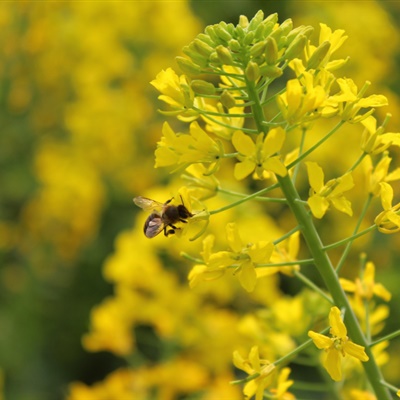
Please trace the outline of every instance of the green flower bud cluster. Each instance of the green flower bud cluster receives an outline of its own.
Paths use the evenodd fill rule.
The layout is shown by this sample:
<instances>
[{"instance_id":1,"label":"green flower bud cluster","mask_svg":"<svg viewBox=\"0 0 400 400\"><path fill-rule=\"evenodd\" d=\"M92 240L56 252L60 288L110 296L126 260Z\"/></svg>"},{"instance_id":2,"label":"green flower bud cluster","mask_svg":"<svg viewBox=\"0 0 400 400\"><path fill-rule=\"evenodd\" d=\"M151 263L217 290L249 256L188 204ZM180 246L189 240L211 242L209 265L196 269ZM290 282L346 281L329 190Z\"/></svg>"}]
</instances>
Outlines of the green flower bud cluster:
<instances>
[{"instance_id":1,"label":"green flower bud cluster","mask_svg":"<svg viewBox=\"0 0 400 400\"><path fill-rule=\"evenodd\" d=\"M220 22L219 24L211 25L206 28L204 33L199 34L189 45L184 47L183 53L190 58L178 57L177 61L183 72L193 76L202 73L223 71L226 66L236 67L251 81L257 81L262 77L274 79L282 75L282 67L295 58L301 58L307 45L309 38L313 31L312 26L301 26L294 29L290 18L278 25L278 14L273 14L264 19L264 13L260 11L249 21L245 16L241 16L239 22L236 26L231 23ZM320 57L325 55L325 47L319 53ZM314 65L318 61L313 59L310 64Z\"/></svg>"}]
</instances>

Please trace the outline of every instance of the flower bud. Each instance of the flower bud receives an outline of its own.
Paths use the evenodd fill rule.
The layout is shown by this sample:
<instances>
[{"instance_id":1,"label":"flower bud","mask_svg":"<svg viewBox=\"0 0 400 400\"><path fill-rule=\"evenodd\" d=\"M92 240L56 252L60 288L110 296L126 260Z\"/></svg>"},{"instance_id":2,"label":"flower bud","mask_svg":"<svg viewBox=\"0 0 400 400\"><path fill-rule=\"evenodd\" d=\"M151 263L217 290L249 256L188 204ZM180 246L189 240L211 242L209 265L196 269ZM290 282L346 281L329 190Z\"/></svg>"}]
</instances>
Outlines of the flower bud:
<instances>
[{"instance_id":1,"label":"flower bud","mask_svg":"<svg viewBox=\"0 0 400 400\"><path fill-rule=\"evenodd\" d=\"M198 65L194 63L190 60L184 57L182 57L178 56L177 58L176 56L176 61L179 67L183 73L190 75L196 75L200 74L202 70L201 69Z\"/></svg>"},{"instance_id":2,"label":"flower bud","mask_svg":"<svg viewBox=\"0 0 400 400\"><path fill-rule=\"evenodd\" d=\"M198 53L204 57L208 58L210 55L214 50L214 48L213 48L207 44L207 43L196 38L193 42L194 47L198 52Z\"/></svg>"},{"instance_id":3,"label":"flower bud","mask_svg":"<svg viewBox=\"0 0 400 400\"><path fill-rule=\"evenodd\" d=\"M258 57L262 55L265 50L266 46L266 41L260 41L262 42L257 42L250 50L250 55L253 57Z\"/></svg>"},{"instance_id":4,"label":"flower bud","mask_svg":"<svg viewBox=\"0 0 400 400\"><path fill-rule=\"evenodd\" d=\"M190 85L192 89L196 94L205 95L214 95L216 91L216 90L213 84L209 82L202 80L193 80Z\"/></svg>"},{"instance_id":5,"label":"flower bud","mask_svg":"<svg viewBox=\"0 0 400 400\"><path fill-rule=\"evenodd\" d=\"M258 27L262 22L264 18L264 14L262 10L259 10L256 14L251 20L248 26L248 31L253 31L257 29Z\"/></svg>"},{"instance_id":6,"label":"flower bud","mask_svg":"<svg viewBox=\"0 0 400 400\"><path fill-rule=\"evenodd\" d=\"M253 31L251 31L247 33L243 41L244 45L248 45L252 44L252 43L254 39L255 35Z\"/></svg>"},{"instance_id":7,"label":"flower bud","mask_svg":"<svg viewBox=\"0 0 400 400\"><path fill-rule=\"evenodd\" d=\"M234 97L229 91L225 90L224 90L220 97L221 104L228 109L232 108L236 106L236 101Z\"/></svg>"},{"instance_id":8,"label":"flower bud","mask_svg":"<svg viewBox=\"0 0 400 400\"><path fill-rule=\"evenodd\" d=\"M288 18L290 19L286 19L282 24L281 23L279 27L281 30L283 35L286 36L287 36L292 29L293 27L293 23L292 19Z\"/></svg>"},{"instance_id":9,"label":"flower bud","mask_svg":"<svg viewBox=\"0 0 400 400\"><path fill-rule=\"evenodd\" d=\"M276 63L278 56L278 47L276 42L274 38L270 36L266 38L265 43L265 57L267 64L272 65Z\"/></svg>"},{"instance_id":10,"label":"flower bud","mask_svg":"<svg viewBox=\"0 0 400 400\"><path fill-rule=\"evenodd\" d=\"M260 75L266 77L270 79L274 79L280 77L283 73L282 69L278 67L275 65L262 65L264 66L260 67Z\"/></svg>"},{"instance_id":11,"label":"flower bud","mask_svg":"<svg viewBox=\"0 0 400 400\"><path fill-rule=\"evenodd\" d=\"M228 31L220 25L216 25L215 28L215 32L218 37L223 41L228 42L232 39L232 37Z\"/></svg>"},{"instance_id":12,"label":"flower bud","mask_svg":"<svg viewBox=\"0 0 400 400\"><path fill-rule=\"evenodd\" d=\"M230 65L234 64L234 60L233 59L232 54L229 50L229 49L222 45L218 45L216 48L216 52L221 63L226 65Z\"/></svg>"},{"instance_id":13,"label":"flower bud","mask_svg":"<svg viewBox=\"0 0 400 400\"><path fill-rule=\"evenodd\" d=\"M247 28L249 24L249 22L247 16L243 15L240 15L239 20L239 26L243 28Z\"/></svg>"},{"instance_id":14,"label":"flower bud","mask_svg":"<svg viewBox=\"0 0 400 400\"><path fill-rule=\"evenodd\" d=\"M305 45L306 45L307 39L304 35L299 35L293 41L287 49L282 58L289 61L293 59L298 57L304 49Z\"/></svg>"},{"instance_id":15,"label":"flower bud","mask_svg":"<svg viewBox=\"0 0 400 400\"><path fill-rule=\"evenodd\" d=\"M331 44L329 41L324 41L323 43L319 45L317 49L314 52L309 59L307 63L307 69L316 69L319 67L330 50Z\"/></svg>"},{"instance_id":16,"label":"flower bud","mask_svg":"<svg viewBox=\"0 0 400 400\"><path fill-rule=\"evenodd\" d=\"M231 39L228 44L229 48L233 51L237 52L241 50L241 44L235 39Z\"/></svg>"},{"instance_id":17,"label":"flower bud","mask_svg":"<svg viewBox=\"0 0 400 400\"><path fill-rule=\"evenodd\" d=\"M247 65L246 69L245 70L245 74L248 80L254 82L255 82L259 79L260 75L260 69L258 64L252 61L250 61Z\"/></svg>"}]
</instances>

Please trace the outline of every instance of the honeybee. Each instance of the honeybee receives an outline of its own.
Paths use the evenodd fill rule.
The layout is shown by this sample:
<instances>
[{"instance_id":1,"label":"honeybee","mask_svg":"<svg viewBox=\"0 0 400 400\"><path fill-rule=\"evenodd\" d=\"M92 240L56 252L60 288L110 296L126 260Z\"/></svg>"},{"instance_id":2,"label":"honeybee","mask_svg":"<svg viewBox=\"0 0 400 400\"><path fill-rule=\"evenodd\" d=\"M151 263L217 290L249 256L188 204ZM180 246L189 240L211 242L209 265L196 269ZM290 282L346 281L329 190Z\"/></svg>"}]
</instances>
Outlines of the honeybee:
<instances>
[{"instance_id":1,"label":"honeybee","mask_svg":"<svg viewBox=\"0 0 400 400\"><path fill-rule=\"evenodd\" d=\"M144 233L147 238L153 238L163 231L165 236L168 236L175 233L178 228L173 224L180 222L187 223L187 219L193 216L183 204L175 205L169 203L174 199L172 198L163 203L141 196L133 198L134 203L141 208L147 211L152 211L152 212L147 219L144 225ZM183 202L182 198L181 196L182 204Z\"/></svg>"}]
</instances>

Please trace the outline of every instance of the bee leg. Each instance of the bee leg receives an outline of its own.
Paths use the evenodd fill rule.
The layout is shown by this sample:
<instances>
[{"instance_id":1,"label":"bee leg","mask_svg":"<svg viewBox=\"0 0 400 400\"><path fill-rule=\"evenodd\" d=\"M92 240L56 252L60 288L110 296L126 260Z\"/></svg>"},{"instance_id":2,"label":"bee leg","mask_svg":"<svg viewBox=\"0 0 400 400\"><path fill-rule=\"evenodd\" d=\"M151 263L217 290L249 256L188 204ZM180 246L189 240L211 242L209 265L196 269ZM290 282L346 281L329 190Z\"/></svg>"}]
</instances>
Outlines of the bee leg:
<instances>
[{"instance_id":1,"label":"bee leg","mask_svg":"<svg viewBox=\"0 0 400 400\"><path fill-rule=\"evenodd\" d=\"M187 223L187 221L183 219L180 218L179 220L184 223Z\"/></svg>"},{"instance_id":2,"label":"bee leg","mask_svg":"<svg viewBox=\"0 0 400 400\"><path fill-rule=\"evenodd\" d=\"M178 229L177 227L171 224L169 225L168 226L169 227L171 227L171 229L167 230L167 227L166 225L164 228L164 235L167 236L171 234L175 234L175 230Z\"/></svg>"}]
</instances>

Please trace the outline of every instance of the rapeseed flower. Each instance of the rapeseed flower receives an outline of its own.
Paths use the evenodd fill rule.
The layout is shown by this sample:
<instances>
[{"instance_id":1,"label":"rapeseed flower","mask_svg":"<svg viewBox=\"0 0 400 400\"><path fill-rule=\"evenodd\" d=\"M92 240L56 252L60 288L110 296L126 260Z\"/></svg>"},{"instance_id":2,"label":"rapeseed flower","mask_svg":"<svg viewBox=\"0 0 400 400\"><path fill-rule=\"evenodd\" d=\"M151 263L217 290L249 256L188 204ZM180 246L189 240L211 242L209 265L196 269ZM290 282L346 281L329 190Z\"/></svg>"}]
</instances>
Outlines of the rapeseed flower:
<instances>
[{"instance_id":1,"label":"rapeseed flower","mask_svg":"<svg viewBox=\"0 0 400 400\"><path fill-rule=\"evenodd\" d=\"M205 264L196 265L189 274L189 280L191 287L196 286L200 280L212 280L221 277L229 267L235 267L235 274L243 288L249 292L254 290L257 279L255 264L268 262L272 254L274 247L271 242L261 241L254 244L244 244L241 239L235 223L229 223L226 227L226 234L227 240L230 250L212 253L212 249L215 239L211 236L206 237L203 242L203 250L201 254Z\"/></svg>"},{"instance_id":2,"label":"rapeseed flower","mask_svg":"<svg viewBox=\"0 0 400 400\"><path fill-rule=\"evenodd\" d=\"M254 172L255 178L262 179L266 177L266 173L271 172L284 177L287 173L287 170L279 155L277 155L283 146L285 139L285 131L281 128L274 128L269 131L265 138L263 134L259 134L255 143L252 138L241 131L237 131L233 134L232 141L235 148L239 153L238 158L240 162L235 165L234 174L235 178L239 180L243 179Z\"/></svg>"},{"instance_id":3,"label":"rapeseed flower","mask_svg":"<svg viewBox=\"0 0 400 400\"><path fill-rule=\"evenodd\" d=\"M371 300L374 295L381 298L386 301L390 301L391 297L391 293L381 284L375 282L375 266L373 262L367 262L365 268L362 278L356 278L354 282L340 277L340 282L344 290L348 292L354 293L357 298L362 299Z\"/></svg>"},{"instance_id":4,"label":"rapeseed flower","mask_svg":"<svg viewBox=\"0 0 400 400\"><path fill-rule=\"evenodd\" d=\"M304 69L301 73L301 78L289 80L286 85L286 90L284 93L277 97L277 102L283 116L290 124L294 124L311 121L312 120L319 116L319 109L323 107L328 96L327 92L323 86L315 82L314 75ZM296 70L298 62L291 65Z\"/></svg>"},{"instance_id":5,"label":"rapeseed flower","mask_svg":"<svg viewBox=\"0 0 400 400\"><path fill-rule=\"evenodd\" d=\"M317 218L322 218L331 204L340 211L352 216L352 212L351 203L344 197L343 193L351 189L354 185L352 175L348 173L339 178L333 179L324 184L324 173L321 167L315 162L306 162L310 186L310 196L307 202L313 215Z\"/></svg>"},{"instance_id":6,"label":"rapeseed flower","mask_svg":"<svg viewBox=\"0 0 400 400\"><path fill-rule=\"evenodd\" d=\"M264 359L260 359L258 346L253 346L250 351L248 358L246 359L241 356L239 352L235 351L233 355L233 362L236 367L244 371L249 375L257 375L255 378L245 384L243 392L247 399L249 399L255 395L255 400L262 400L263 398L265 388L272 384L272 374L275 370L275 365Z\"/></svg>"},{"instance_id":7,"label":"rapeseed flower","mask_svg":"<svg viewBox=\"0 0 400 400\"><path fill-rule=\"evenodd\" d=\"M160 142L158 142L155 154L156 159L155 163L155 167L173 166L186 167L195 163L204 163L211 164L210 169L216 168L218 163L224 152L221 142L214 141L199 125L195 120L190 125L190 130L189 134L175 133L167 122L164 123L162 131L163 135Z\"/></svg>"},{"instance_id":8,"label":"rapeseed flower","mask_svg":"<svg viewBox=\"0 0 400 400\"><path fill-rule=\"evenodd\" d=\"M190 85L189 79L184 75L178 76L172 68L167 68L166 70L162 70L156 77L157 78L149 82L162 94L157 98L169 105L172 110L170 111L162 111L163 114L168 115L177 115L179 119L188 122L192 121L198 118L198 113L192 109L195 101L195 95Z\"/></svg>"},{"instance_id":9,"label":"rapeseed flower","mask_svg":"<svg viewBox=\"0 0 400 400\"><path fill-rule=\"evenodd\" d=\"M336 307L332 307L329 315L330 329L330 333L332 337L329 337L313 331L309 331L308 335L313 341L317 348L325 350L325 357L323 363L324 367L334 381L342 381L342 373L341 364L342 358L348 355L364 362L368 361L369 358L365 352L364 347L354 343L347 337L347 329L340 316L340 310Z\"/></svg>"},{"instance_id":10,"label":"rapeseed flower","mask_svg":"<svg viewBox=\"0 0 400 400\"><path fill-rule=\"evenodd\" d=\"M392 205L393 197L393 188L389 184L385 182L381 182L380 184L381 191L380 189L381 202L384 210L375 218L375 222L380 232L389 234L394 233L400 231L400 215L397 213L400 209L400 202L394 206Z\"/></svg>"},{"instance_id":11,"label":"rapeseed flower","mask_svg":"<svg viewBox=\"0 0 400 400\"><path fill-rule=\"evenodd\" d=\"M348 78L338 78L336 81L340 89L339 93L333 95L328 98L327 103L330 107L337 110L343 121L346 121L350 123L358 123L370 116L374 111L374 107L381 107L389 104L386 97L382 95L378 95L374 94L364 98L363 95L370 83L368 81L360 92L352 79ZM363 114L359 114L360 110L365 108L369 108L371 109Z\"/></svg>"}]
</instances>

